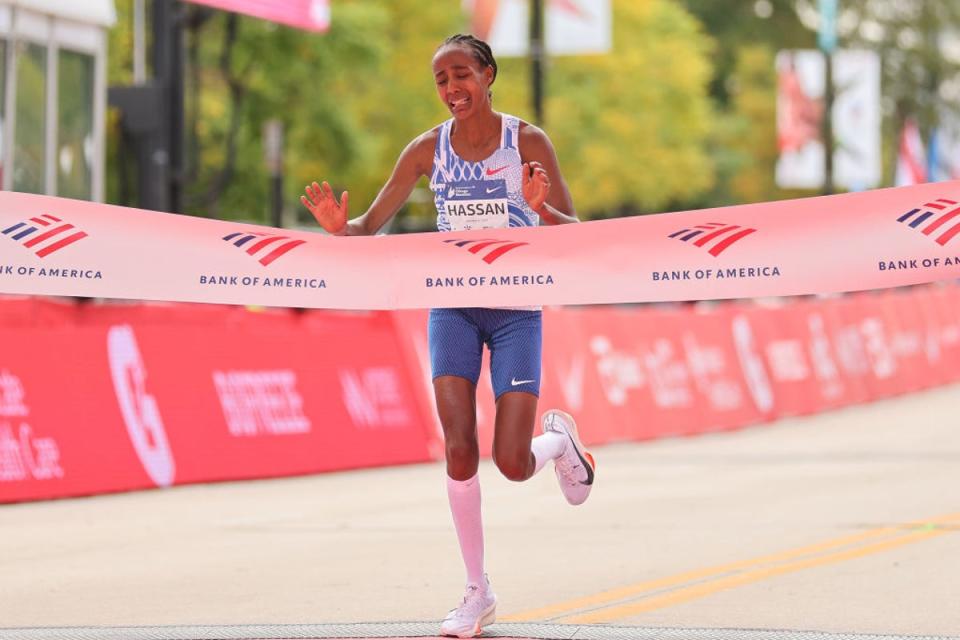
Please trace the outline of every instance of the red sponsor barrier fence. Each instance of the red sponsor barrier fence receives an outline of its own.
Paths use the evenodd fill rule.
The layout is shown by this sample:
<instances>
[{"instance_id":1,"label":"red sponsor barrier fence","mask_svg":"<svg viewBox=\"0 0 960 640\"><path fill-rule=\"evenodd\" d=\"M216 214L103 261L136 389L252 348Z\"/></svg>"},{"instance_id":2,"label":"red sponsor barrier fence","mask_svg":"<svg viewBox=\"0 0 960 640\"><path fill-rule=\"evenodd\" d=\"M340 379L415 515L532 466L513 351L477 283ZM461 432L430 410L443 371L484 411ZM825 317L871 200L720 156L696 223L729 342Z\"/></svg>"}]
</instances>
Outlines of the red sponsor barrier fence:
<instances>
[{"instance_id":1,"label":"red sponsor barrier fence","mask_svg":"<svg viewBox=\"0 0 960 640\"><path fill-rule=\"evenodd\" d=\"M27 299L0 303L0 319L4 325L0 346L0 502L86 494L186 483L276 476L420 461L429 458L422 410L412 399L419 386L403 363L399 336L388 313L305 313L286 311L253 312L240 308L206 306L82 305Z\"/></svg>"},{"instance_id":2,"label":"red sponsor barrier fence","mask_svg":"<svg viewBox=\"0 0 960 640\"><path fill-rule=\"evenodd\" d=\"M27 298L0 301L0 503L201 482L279 476L443 459L443 441L432 398L424 311L357 313L250 309L207 305L86 304ZM593 444L697 434L733 429L785 416L804 415L960 380L960 293L956 287L935 285L822 299L790 299L772 304L744 303L666 307L579 307L546 309L541 408L562 407L578 417L584 439ZM481 449L488 456L493 438L493 396L486 362L477 390Z\"/></svg>"}]
</instances>

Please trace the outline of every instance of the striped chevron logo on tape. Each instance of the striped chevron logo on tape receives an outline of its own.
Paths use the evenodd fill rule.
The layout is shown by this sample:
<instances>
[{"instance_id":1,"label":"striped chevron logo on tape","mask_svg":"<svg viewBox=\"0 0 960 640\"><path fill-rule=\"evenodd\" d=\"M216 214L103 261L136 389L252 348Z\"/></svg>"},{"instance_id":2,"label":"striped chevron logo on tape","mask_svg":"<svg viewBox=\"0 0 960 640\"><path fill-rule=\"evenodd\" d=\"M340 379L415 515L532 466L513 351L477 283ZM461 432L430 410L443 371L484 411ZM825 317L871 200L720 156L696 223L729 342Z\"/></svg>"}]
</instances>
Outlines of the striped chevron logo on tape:
<instances>
[{"instance_id":1,"label":"striped chevron logo on tape","mask_svg":"<svg viewBox=\"0 0 960 640\"><path fill-rule=\"evenodd\" d=\"M256 257L263 266L267 266L296 247L305 244L304 240L291 239L289 236L273 235L257 232L236 232L223 237L222 239L237 247L244 248L247 254ZM251 246L245 247L249 242L256 240Z\"/></svg>"},{"instance_id":2,"label":"striped chevron logo on tape","mask_svg":"<svg viewBox=\"0 0 960 640\"><path fill-rule=\"evenodd\" d=\"M931 236L960 215L960 207L958 202L944 198L939 198L911 210L898 217L897 221L905 224L914 229L920 229L924 235ZM944 246L960 233L960 219L934 239L939 245ZM922 227L930 218L934 219L927 225Z\"/></svg>"},{"instance_id":3,"label":"striped chevron logo on tape","mask_svg":"<svg viewBox=\"0 0 960 640\"><path fill-rule=\"evenodd\" d=\"M676 238L685 242L696 239L692 244L698 247L708 247L708 252L715 257L746 236L754 233L756 229L742 227L738 225L730 225L719 222L710 222L700 225L693 226L670 234L668 238Z\"/></svg>"},{"instance_id":4,"label":"striped chevron logo on tape","mask_svg":"<svg viewBox=\"0 0 960 640\"><path fill-rule=\"evenodd\" d=\"M76 229L72 224L64 222L61 218L48 214L41 214L24 221L20 222L3 230L1 233L29 249L33 249L38 257L43 258L88 236L85 232Z\"/></svg>"},{"instance_id":5,"label":"striped chevron logo on tape","mask_svg":"<svg viewBox=\"0 0 960 640\"><path fill-rule=\"evenodd\" d=\"M525 242L512 242L505 240L479 239L474 240L450 239L442 242L458 247L466 248L471 253L479 255L485 250L489 248L491 249L481 256L484 261L490 264L512 250L530 244Z\"/></svg>"}]
</instances>

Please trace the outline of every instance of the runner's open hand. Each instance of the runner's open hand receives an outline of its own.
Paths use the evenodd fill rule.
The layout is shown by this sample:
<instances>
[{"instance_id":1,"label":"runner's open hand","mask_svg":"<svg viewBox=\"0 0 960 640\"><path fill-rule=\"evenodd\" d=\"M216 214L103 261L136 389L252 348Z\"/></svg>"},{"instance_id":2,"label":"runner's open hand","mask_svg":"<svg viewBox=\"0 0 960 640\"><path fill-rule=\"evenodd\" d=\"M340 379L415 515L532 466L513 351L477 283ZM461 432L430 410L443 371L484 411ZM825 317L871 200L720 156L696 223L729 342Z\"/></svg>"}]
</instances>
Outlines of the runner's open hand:
<instances>
[{"instance_id":1,"label":"runner's open hand","mask_svg":"<svg viewBox=\"0 0 960 640\"><path fill-rule=\"evenodd\" d=\"M343 191L339 204L329 184L325 180L321 186L314 182L306 187L306 196L301 196L301 202L313 215L323 229L332 234L338 234L344 231L347 223L348 201L348 191Z\"/></svg>"},{"instance_id":2,"label":"runner's open hand","mask_svg":"<svg viewBox=\"0 0 960 640\"><path fill-rule=\"evenodd\" d=\"M523 196L532 210L538 212L544 204L549 193L551 184L548 174L541 163L534 161L523 164L522 173L522 190Z\"/></svg>"}]
</instances>

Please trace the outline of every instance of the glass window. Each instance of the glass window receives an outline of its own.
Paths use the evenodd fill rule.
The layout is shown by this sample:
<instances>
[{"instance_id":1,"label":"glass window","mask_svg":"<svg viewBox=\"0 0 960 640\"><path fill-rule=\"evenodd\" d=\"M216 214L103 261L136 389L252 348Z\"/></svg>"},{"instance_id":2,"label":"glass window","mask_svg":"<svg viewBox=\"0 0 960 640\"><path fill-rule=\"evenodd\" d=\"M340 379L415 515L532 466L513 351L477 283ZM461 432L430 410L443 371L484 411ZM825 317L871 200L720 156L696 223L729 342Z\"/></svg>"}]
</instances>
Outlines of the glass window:
<instances>
[{"instance_id":1,"label":"glass window","mask_svg":"<svg viewBox=\"0 0 960 640\"><path fill-rule=\"evenodd\" d=\"M6 65L7 43L5 40L0 40L0 188L2 188L5 165L4 164L5 157L4 153L6 146L3 136L5 132L6 115L5 111L6 103Z\"/></svg>"},{"instance_id":2,"label":"glass window","mask_svg":"<svg viewBox=\"0 0 960 640\"><path fill-rule=\"evenodd\" d=\"M92 172L94 149L94 56L61 49L58 64L58 134L56 163L58 177L57 188L59 196L89 200L92 196Z\"/></svg>"},{"instance_id":3,"label":"glass window","mask_svg":"<svg viewBox=\"0 0 960 640\"><path fill-rule=\"evenodd\" d=\"M47 49L42 45L20 42L17 46L17 80L13 170L13 190L23 192L44 193L45 171L45 147L46 133L45 126L46 104L46 71Z\"/></svg>"}]
</instances>

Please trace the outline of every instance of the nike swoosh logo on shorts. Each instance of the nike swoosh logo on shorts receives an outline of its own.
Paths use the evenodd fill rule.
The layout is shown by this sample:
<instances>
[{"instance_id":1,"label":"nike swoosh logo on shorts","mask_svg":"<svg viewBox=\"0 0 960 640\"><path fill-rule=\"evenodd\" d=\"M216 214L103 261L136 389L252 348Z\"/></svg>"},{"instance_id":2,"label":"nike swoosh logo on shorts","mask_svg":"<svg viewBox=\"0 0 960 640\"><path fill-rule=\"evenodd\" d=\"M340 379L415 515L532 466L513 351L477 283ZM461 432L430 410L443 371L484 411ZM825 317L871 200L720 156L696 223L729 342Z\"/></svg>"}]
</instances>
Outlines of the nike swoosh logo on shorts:
<instances>
[{"instance_id":1,"label":"nike swoosh logo on shorts","mask_svg":"<svg viewBox=\"0 0 960 640\"><path fill-rule=\"evenodd\" d=\"M508 168L509 165L505 165L496 169L488 168L487 167L486 174L488 176L493 176L507 168Z\"/></svg>"},{"instance_id":2,"label":"nike swoosh logo on shorts","mask_svg":"<svg viewBox=\"0 0 960 640\"><path fill-rule=\"evenodd\" d=\"M511 383L512 386L518 386L524 384L526 384L535 382L535 380L524 380L518 381L514 378L512 378Z\"/></svg>"}]
</instances>

